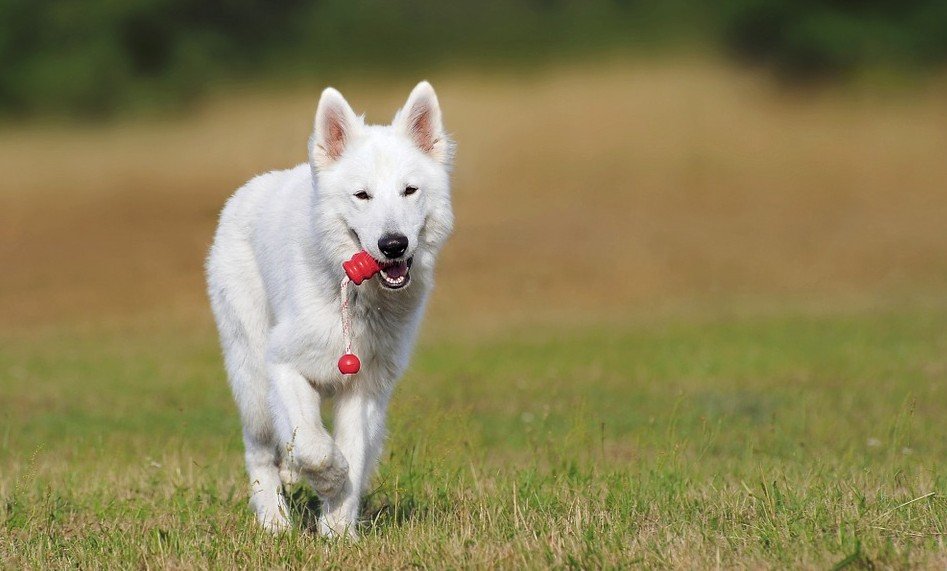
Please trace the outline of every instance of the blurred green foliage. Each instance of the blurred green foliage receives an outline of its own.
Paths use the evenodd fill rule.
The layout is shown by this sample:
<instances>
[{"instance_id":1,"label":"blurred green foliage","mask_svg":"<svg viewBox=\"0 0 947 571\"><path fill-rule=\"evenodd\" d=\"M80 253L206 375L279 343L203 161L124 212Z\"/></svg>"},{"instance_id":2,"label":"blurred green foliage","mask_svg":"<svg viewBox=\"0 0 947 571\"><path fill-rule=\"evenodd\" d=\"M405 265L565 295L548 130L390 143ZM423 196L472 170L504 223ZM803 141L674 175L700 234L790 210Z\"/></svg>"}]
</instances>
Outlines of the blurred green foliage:
<instances>
[{"instance_id":1,"label":"blurred green foliage","mask_svg":"<svg viewBox=\"0 0 947 571\"><path fill-rule=\"evenodd\" d=\"M723 16L722 37L730 52L744 60L767 65L788 76L837 76L868 67L881 66L910 70L927 69L943 64L947 58L947 2L940 0L733 0Z\"/></svg>"},{"instance_id":2,"label":"blurred green foliage","mask_svg":"<svg viewBox=\"0 0 947 571\"><path fill-rule=\"evenodd\" d=\"M606 47L630 48L705 39L727 47L735 54L793 74L834 73L877 64L927 68L947 58L947 4L941 0L910 0L899 2L737 0L711 5L689 0L498 0L447 2L432 0L339 0L267 2L252 0L2 0L0 12L0 113L15 115L62 113L96 117L130 109L176 106L189 102L217 79L295 77L344 69L376 72L459 62L489 65L523 62Z\"/></svg>"}]
</instances>

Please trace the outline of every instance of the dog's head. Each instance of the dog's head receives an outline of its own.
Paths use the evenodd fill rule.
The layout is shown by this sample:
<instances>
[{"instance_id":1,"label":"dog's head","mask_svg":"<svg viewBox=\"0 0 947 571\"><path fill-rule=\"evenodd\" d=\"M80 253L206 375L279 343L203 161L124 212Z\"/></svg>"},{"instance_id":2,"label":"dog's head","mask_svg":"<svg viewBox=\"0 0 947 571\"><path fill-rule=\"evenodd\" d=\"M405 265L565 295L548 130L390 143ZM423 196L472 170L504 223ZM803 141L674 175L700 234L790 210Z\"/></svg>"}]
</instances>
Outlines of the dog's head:
<instances>
[{"instance_id":1,"label":"dog's head","mask_svg":"<svg viewBox=\"0 0 947 571\"><path fill-rule=\"evenodd\" d=\"M409 284L412 265L430 270L437 252L452 231L453 219L451 208L449 181L453 144L444 131L437 97L430 83L421 82L412 91L404 107L397 112L389 126L366 125L362 117L357 116L341 94L333 88L325 88L319 102L309 146L309 157L317 182L319 216L327 216L343 225L347 233L346 257L361 249L368 251L383 267L378 282L390 289L399 289Z\"/></svg>"}]
</instances>

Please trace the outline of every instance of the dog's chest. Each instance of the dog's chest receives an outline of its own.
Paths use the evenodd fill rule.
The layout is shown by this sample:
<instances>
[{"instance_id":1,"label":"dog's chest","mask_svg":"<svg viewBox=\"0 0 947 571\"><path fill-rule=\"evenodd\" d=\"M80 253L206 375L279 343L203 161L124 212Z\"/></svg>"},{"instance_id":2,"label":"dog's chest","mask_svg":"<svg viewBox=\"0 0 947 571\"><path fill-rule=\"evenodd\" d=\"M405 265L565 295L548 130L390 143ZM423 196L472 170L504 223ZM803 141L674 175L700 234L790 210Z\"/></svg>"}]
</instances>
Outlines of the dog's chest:
<instances>
[{"instance_id":1,"label":"dog's chest","mask_svg":"<svg viewBox=\"0 0 947 571\"><path fill-rule=\"evenodd\" d=\"M294 341L296 360L300 370L313 385L330 389L334 389L351 382L368 382L389 386L403 373L408 363L422 309L421 305L390 307L369 303L366 298L359 303L354 303L352 309L351 350L361 361L360 372L350 377L341 375L337 367L338 360L346 349L340 318L327 321L324 314L322 319L297 327Z\"/></svg>"},{"instance_id":2,"label":"dog's chest","mask_svg":"<svg viewBox=\"0 0 947 571\"><path fill-rule=\"evenodd\" d=\"M362 358L365 366L385 375L393 377L400 376L407 364L416 333L416 324L420 317L420 308L401 308L397 311L382 307L368 305L356 313L353 325L353 351Z\"/></svg>"}]
</instances>

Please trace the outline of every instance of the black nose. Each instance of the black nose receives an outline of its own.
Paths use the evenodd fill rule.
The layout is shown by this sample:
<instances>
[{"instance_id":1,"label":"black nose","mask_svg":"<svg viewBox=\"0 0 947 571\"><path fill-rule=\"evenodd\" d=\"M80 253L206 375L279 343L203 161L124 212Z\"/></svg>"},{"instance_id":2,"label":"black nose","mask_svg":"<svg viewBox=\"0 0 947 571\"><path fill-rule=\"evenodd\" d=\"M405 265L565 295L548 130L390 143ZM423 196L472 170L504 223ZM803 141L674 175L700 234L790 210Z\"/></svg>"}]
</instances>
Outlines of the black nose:
<instances>
[{"instance_id":1,"label":"black nose","mask_svg":"<svg viewBox=\"0 0 947 571\"><path fill-rule=\"evenodd\" d=\"M382 253L389 259L397 258L403 255L407 249L409 242L408 238L401 234L386 234L379 239L378 246Z\"/></svg>"}]
</instances>

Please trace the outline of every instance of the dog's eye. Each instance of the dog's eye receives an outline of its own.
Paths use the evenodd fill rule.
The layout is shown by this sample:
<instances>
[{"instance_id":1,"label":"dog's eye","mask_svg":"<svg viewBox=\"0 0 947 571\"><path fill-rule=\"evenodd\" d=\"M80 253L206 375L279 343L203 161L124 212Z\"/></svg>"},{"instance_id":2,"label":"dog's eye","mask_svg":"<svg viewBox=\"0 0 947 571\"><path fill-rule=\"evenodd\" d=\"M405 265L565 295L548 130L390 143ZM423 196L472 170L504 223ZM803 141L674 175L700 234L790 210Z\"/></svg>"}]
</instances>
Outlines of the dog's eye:
<instances>
[{"instance_id":1,"label":"dog's eye","mask_svg":"<svg viewBox=\"0 0 947 571\"><path fill-rule=\"evenodd\" d=\"M368 192L363 190L354 194L355 197L361 200L368 200L372 197L368 194Z\"/></svg>"},{"instance_id":2,"label":"dog's eye","mask_svg":"<svg viewBox=\"0 0 947 571\"><path fill-rule=\"evenodd\" d=\"M406 196L410 196L418 191L418 188L413 186L407 186L405 189L403 194Z\"/></svg>"}]
</instances>

